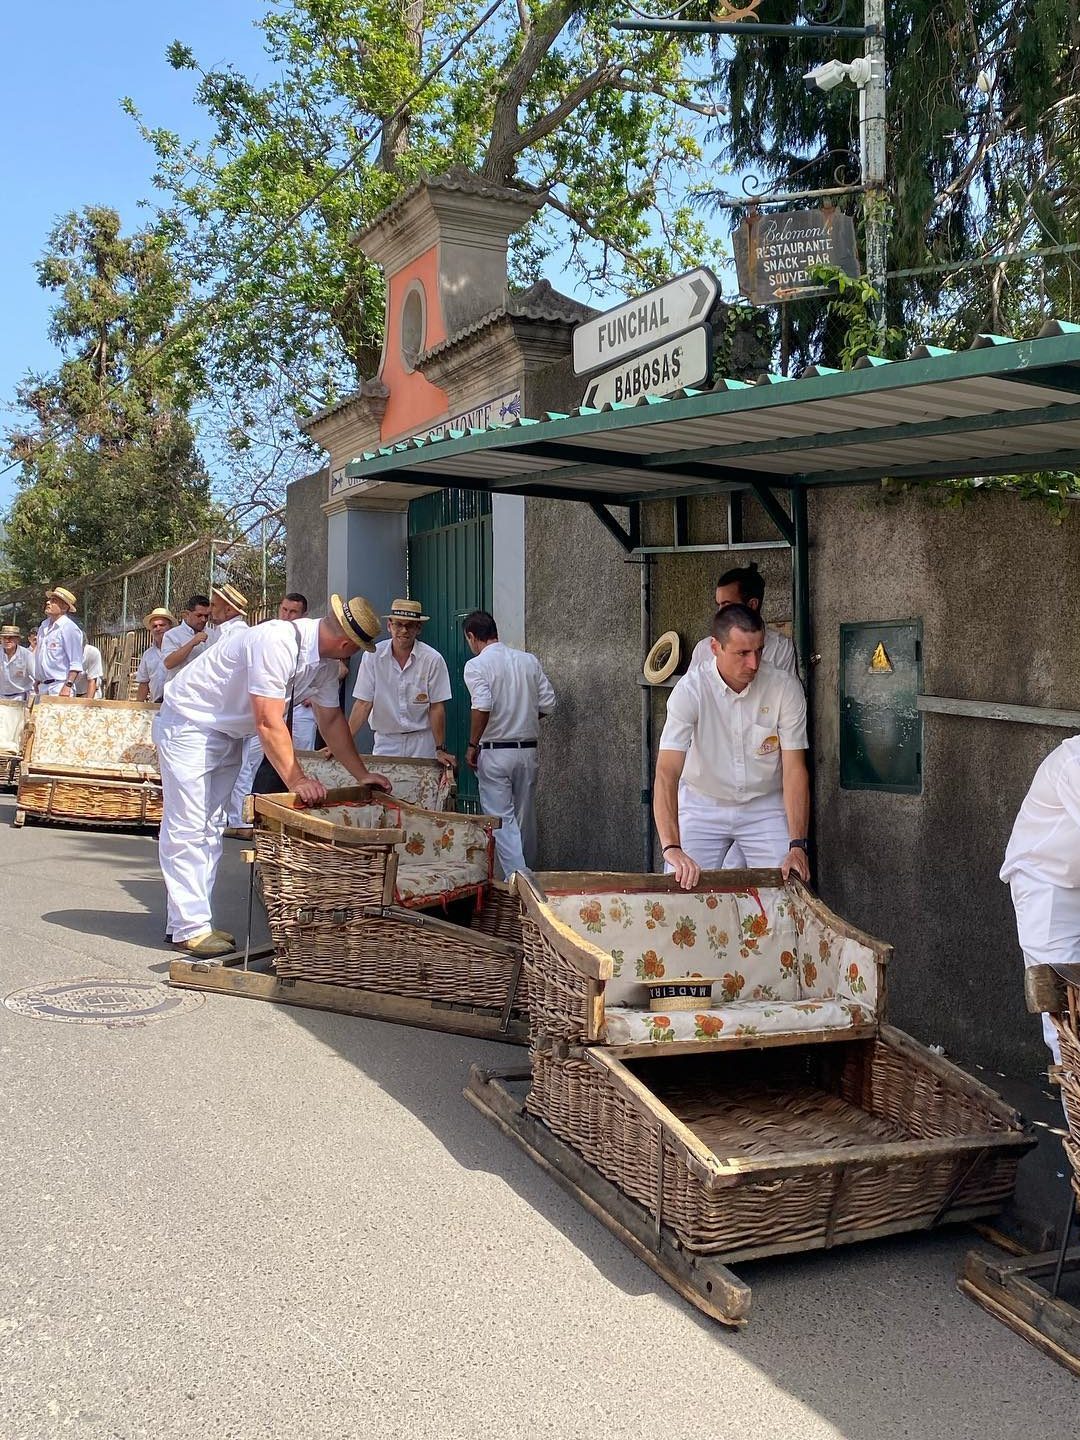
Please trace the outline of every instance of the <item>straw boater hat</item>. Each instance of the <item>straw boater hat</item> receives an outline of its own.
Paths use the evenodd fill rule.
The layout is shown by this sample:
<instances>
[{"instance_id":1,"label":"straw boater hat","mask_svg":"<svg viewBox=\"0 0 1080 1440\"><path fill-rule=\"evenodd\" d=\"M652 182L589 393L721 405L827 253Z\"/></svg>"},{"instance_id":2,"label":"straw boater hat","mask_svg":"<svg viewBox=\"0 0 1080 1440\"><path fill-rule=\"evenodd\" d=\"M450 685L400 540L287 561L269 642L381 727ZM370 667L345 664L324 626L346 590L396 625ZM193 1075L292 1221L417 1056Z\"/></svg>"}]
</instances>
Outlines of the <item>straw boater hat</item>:
<instances>
[{"instance_id":1,"label":"straw boater hat","mask_svg":"<svg viewBox=\"0 0 1080 1440\"><path fill-rule=\"evenodd\" d=\"M0 638L11 638L22 639L22 634L20 628L14 625L4 625L0 630Z\"/></svg>"},{"instance_id":2,"label":"straw boater hat","mask_svg":"<svg viewBox=\"0 0 1080 1440\"><path fill-rule=\"evenodd\" d=\"M63 603L73 612L77 610L77 603L76 596L70 591L62 587L56 587L46 591L46 600L55 598Z\"/></svg>"},{"instance_id":3,"label":"straw boater hat","mask_svg":"<svg viewBox=\"0 0 1080 1440\"><path fill-rule=\"evenodd\" d=\"M227 604L242 614L246 614L248 607L248 600L235 586L226 583L212 587L211 594L215 594L222 598Z\"/></svg>"},{"instance_id":4,"label":"straw boater hat","mask_svg":"<svg viewBox=\"0 0 1080 1440\"><path fill-rule=\"evenodd\" d=\"M347 636L369 652L375 650L375 637L381 629L381 623L379 617L367 600L362 597L354 597L345 602L340 595L334 594L330 598L330 603L333 614Z\"/></svg>"},{"instance_id":5,"label":"straw boater hat","mask_svg":"<svg viewBox=\"0 0 1080 1440\"><path fill-rule=\"evenodd\" d=\"M156 619L166 619L171 626L175 626L177 622L172 613L166 607L157 607L147 614L144 618L144 627L149 629L152 621Z\"/></svg>"},{"instance_id":6,"label":"straw boater hat","mask_svg":"<svg viewBox=\"0 0 1080 1440\"><path fill-rule=\"evenodd\" d=\"M416 600L399 598L394 600L392 606L383 619L388 621L392 619L422 622L427 621L430 617L422 613L422 604Z\"/></svg>"}]
</instances>

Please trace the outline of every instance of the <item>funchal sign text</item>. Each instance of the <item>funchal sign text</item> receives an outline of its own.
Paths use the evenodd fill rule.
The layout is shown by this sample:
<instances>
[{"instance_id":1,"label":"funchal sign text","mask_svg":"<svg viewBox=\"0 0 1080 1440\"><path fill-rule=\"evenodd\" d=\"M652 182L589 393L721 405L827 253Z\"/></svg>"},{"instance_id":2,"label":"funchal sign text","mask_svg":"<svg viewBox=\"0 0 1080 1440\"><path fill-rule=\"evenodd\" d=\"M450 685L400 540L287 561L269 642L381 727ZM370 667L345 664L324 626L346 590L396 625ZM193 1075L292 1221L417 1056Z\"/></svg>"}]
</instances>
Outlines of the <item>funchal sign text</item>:
<instances>
[{"instance_id":1,"label":"funchal sign text","mask_svg":"<svg viewBox=\"0 0 1080 1440\"><path fill-rule=\"evenodd\" d=\"M708 379L711 366L712 334L706 322L720 287L714 274L706 267L699 267L578 326L573 333L573 368L576 375L586 375L608 366L590 379L583 402L588 406L634 401L646 394L665 395Z\"/></svg>"},{"instance_id":2,"label":"funchal sign text","mask_svg":"<svg viewBox=\"0 0 1080 1440\"><path fill-rule=\"evenodd\" d=\"M408 439L436 439L451 430L483 429L495 422L506 421L520 415L521 393L519 389L500 395L439 422L434 427L405 436L398 436L398 441ZM335 496L367 483L363 478L347 476L343 466L333 472L331 477L330 496Z\"/></svg>"}]
</instances>

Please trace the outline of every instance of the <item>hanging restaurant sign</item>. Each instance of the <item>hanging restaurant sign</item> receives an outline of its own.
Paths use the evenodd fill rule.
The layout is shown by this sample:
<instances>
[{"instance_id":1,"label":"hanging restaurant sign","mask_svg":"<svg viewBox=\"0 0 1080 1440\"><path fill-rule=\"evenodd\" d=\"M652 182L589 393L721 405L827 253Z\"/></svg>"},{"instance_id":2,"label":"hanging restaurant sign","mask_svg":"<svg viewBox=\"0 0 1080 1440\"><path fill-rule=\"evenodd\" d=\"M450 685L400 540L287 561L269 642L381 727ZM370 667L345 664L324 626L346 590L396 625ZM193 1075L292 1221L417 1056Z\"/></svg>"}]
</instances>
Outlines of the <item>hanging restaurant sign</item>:
<instances>
[{"instance_id":1,"label":"hanging restaurant sign","mask_svg":"<svg viewBox=\"0 0 1080 1440\"><path fill-rule=\"evenodd\" d=\"M819 209L796 210L769 214L752 211L733 235L733 246L740 291L754 304L764 306L826 293L826 289L812 282L809 272L817 265L835 266L853 278L861 273L852 218L828 205Z\"/></svg>"},{"instance_id":2,"label":"hanging restaurant sign","mask_svg":"<svg viewBox=\"0 0 1080 1440\"><path fill-rule=\"evenodd\" d=\"M719 290L717 278L707 267L698 267L637 298L628 301L576 327L573 334L573 372L579 375L607 366L672 339L689 329L704 324Z\"/></svg>"}]
</instances>

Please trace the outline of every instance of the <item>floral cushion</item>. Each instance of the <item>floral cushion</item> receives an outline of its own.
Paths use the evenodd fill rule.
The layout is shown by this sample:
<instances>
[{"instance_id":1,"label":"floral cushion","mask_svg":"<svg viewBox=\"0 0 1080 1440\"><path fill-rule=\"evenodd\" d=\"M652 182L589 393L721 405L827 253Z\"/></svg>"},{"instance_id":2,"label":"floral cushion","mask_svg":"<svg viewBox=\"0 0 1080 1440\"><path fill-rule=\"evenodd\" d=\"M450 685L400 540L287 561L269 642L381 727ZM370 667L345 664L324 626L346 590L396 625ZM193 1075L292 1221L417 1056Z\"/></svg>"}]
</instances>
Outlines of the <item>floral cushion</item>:
<instances>
[{"instance_id":1,"label":"floral cushion","mask_svg":"<svg viewBox=\"0 0 1080 1440\"><path fill-rule=\"evenodd\" d=\"M99 770L114 770L120 767L135 767L158 775L156 750L150 729L158 707L103 701L72 701L47 697L36 701L32 712L33 742L30 768L34 773L58 768L90 775Z\"/></svg>"},{"instance_id":2,"label":"floral cushion","mask_svg":"<svg viewBox=\"0 0 1080 1440\"><path fill-rule=\"evenodd\" d=\"M0 700L0 756L9 757L20 756L22 739L28 707L20 700Z\"/></svg>"},{"instance_id":3,"label":"floral cushion","mask_svg":"<svg viewBox=\"0 0 1080 1440\"><path fill-rule=\"evenodd\" d=\"M475 892L491 879L485 856L485 861L470 862L461 860L426 864L399 863L394 897L400 904L418 909L424 905L442 902L461 892Z\"/></svg>"},{"instance_id":4,"label":"floral cushion","mask_svg":"<svg viewBox=\"0 0 1080 1440\"><path fill-rule=\"evenodd\" d=\"M754 889L744 892L681 893L659 892L548 895L547 903L558 918L585 939L611 954L614 973L605 990L605 1004L647 1007L649 994L641 980L692 973L716 975L722 981L716 993L727 1001L805 999L797 959L798 940L791 897L785 889Z\"/></svg>"},{"instance_id":5,"label":"floral cushion","mask_svg":"<svg viewBox=\"0 0 1080 1440\"><path fill-rule=\"evenodd\" d=\"M440 811L448 809L453 803L454 789L451 777L445 766L436 761L362 756L365 764L370 769L385 776L391 783L395 798L428 810ZM299 752L298 759L307 774L320 781L329 789L350 787L356 784L355 780L336 759L313 752Z\"/></svg>"},{"instance_id":6,"label":"floral cushion","mask_svg":"<svg viewBox=\"0 0 1080 1440\"><path fill-rule=\"evenodd\" d=\"M611 1044L638 1043L646 1042L660 1044L677 1040L712 1040L735 1036L850 1028L856 1018L844 1003L834 1000L769 1002L751 1001L717 1006L701 1012L675 1011L659 1013L644 1009L607 1006L605 1016L607 1041Z\"/></svg>"},{"instance_id":7,"label":"floral cushion","mask_svg":"<svg viewBox=\"0 0 1080 1440\"><path fill-rule=\"evenodd\" d=\"M854 1008L857 1024L861 1014L871 1018L876 1013L878 1004L877 967L873 952L857 940L840 935L809 908L800 905L795 907L795 920L797 929L800 980L804 994L815 994L828 998L835 996Z\"/></svg>"}]
</instances>

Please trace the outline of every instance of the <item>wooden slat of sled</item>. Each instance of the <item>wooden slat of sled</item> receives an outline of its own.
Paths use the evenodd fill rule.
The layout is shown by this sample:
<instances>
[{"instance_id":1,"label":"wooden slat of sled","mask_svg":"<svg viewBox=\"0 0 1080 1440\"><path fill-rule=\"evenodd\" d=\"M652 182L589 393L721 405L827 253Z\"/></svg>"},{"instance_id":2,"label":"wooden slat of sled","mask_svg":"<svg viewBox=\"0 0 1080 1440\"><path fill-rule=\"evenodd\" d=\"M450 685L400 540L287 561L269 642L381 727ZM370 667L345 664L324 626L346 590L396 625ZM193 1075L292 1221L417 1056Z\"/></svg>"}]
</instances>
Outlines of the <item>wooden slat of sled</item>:
<instances>
[{"instance_id":1,"label":"wooden slat of sled","mask_svg":"<svg viewBox=\"0 0 1080 1440\"><path fill-rule=\"evenodd\" d=\"M1058 1256L1054 1253L1002 1261L984 1250L973 1250L967 1255L963 1272L958 1282L959 1290L1031 1344L1042 1351L1076 1376L1080 1378L1080 1308L1055 1296L1034 1278L1051 1272ZM1080 1263L1080 1247L1069 1252L1066 1263L1073 1271Z\"/></svg>"},{"instance_id":2,"label":"wooden slat of sled","mask_svg":"<svg viewBox=\"0 0 1080 1440\"><path fill-rule=\"evenodd\" d=\"M504 1078L516 1078L509 1074L493 1074L473 1065L464 1097L524 1150L531 1159L688 1302L720 1322L736 1328L744 1326L750 1315L751 1289L720 1262L688 1255L666 1231L661 1233L658 1247L654 1222L650 1216L529 1115L499 1081Z\"/></svg>"}]
</instances>

